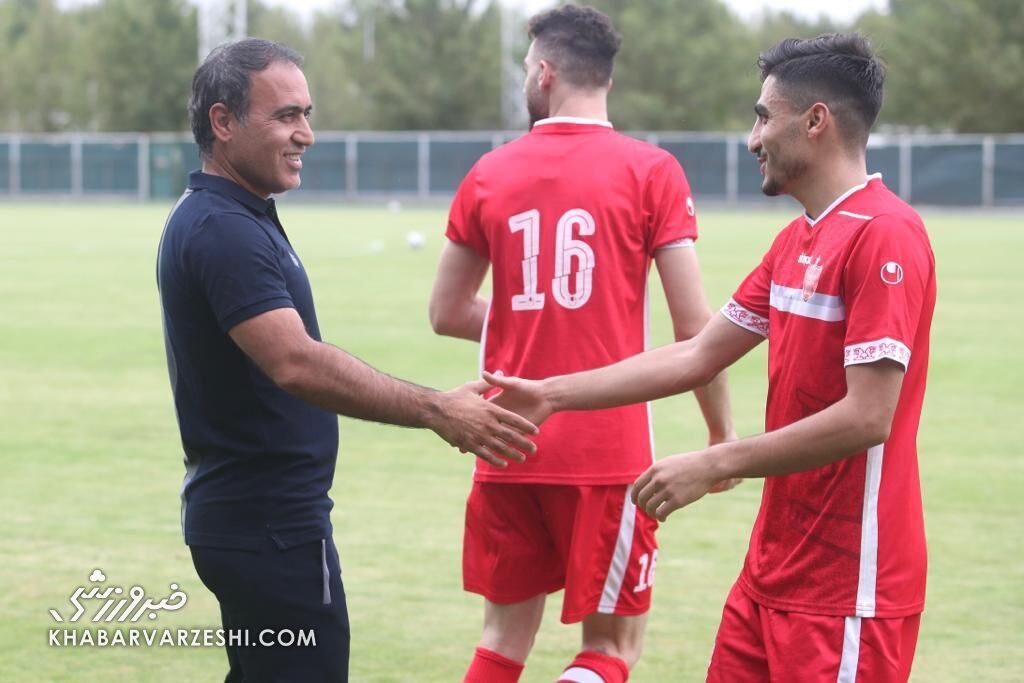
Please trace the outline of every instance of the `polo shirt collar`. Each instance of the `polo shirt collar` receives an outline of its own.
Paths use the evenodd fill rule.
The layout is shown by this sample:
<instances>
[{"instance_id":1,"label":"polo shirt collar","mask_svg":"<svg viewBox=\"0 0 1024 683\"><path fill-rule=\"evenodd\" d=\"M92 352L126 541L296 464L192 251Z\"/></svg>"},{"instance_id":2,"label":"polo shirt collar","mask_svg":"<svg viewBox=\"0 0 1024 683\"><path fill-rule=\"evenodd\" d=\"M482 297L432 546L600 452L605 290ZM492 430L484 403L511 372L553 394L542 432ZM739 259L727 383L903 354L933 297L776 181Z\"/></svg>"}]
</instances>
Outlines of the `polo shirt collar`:
<instances>
[{"instance_id":1,"label":"polo shirt collar","mask_svg":"<svg viewBox=\"0 0 1024 683\"><path fill-rule=\"evenodd\" d=\"M238 201L254 211L276 218L275 203L273 199L265 199L250 192L233 181L224 177L205 173L201 171L194 171L189 174L189 188L194 189L207 189L226 195Z\"/></svg>"}]
</instances>

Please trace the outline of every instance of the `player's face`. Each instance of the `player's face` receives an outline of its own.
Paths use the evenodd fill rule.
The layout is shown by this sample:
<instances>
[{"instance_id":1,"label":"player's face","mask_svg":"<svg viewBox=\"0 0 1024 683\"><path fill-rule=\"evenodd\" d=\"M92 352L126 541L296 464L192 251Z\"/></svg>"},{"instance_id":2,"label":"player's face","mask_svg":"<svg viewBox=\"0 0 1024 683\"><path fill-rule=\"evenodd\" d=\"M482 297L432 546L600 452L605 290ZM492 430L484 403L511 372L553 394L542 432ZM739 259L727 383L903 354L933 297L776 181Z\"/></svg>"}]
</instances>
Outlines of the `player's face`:
<instances>
[{"instance_id":1,"label":"player's face","mask_svg":"<svg viewBox=\"0 0 1024 683\"><path fill-rule=\"evenodd\" d=\"M541 64L536 52L535 41L530 47L524 61L525 78L523 90L526 100L527 111L529 116L531 129L536 122L549 116L549 106L548 97L540 86L540 81Z\"/></svg>"},{"instance_id":2,"label":"player's face","mask_svg":"<svg viewBox=\"0 0 1024 683\"><path fill-rule=\"evenodd\" d=\"M763 179L761 191L768 196L793 193L794 188L807 174L809 165L806 159L802 135L802 112L796 112L789 102L781 97L774 77L768 76L763 85L761 95L755 107L757 118L748 139L748 150L758 158Z\"/></svg>"},{"instance_id":3,"label":"player's face","mask_svg":"<svg viewBox=\"0 0 1024 683\"><path fill-rule=\"evenodd\" d=\"M275 62L262 71L251 74L249 108L245 123L233 125L231 138L224 146L224 156L242 185L255 194L264 197L298 187L300 183L301 155L315 141L308 119L312 106L307 83L302 71L291 62Z\"/></svg>"}]
</instances>

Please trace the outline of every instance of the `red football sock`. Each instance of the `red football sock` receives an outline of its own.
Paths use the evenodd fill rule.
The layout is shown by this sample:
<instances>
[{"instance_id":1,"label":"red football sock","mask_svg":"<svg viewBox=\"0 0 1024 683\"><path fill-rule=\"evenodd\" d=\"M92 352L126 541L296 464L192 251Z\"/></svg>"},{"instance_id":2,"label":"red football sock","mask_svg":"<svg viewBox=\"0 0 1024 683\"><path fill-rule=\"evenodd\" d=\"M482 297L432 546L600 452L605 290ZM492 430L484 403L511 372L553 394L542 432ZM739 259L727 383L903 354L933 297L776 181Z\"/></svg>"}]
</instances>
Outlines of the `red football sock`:
<instances>
[{"instance_id":1,"label":"red football sock","mask_svg":"<svg viewBox=\"0 0 1024 683\"><path fill-rule=\"evenodd\" d=\"M558 679L559 683L589 683L595 674L605 683L624 683L628 680L629 672L629 667L622 659L594 651L580 651L569 666Z\"/></svg>"},{"instance_id":2,"label":"red football sock","mask_svg":"<svg viewBox=\"0 0 1024 683\"><path fill-rule=\"evenodd\" d=\"M462 683L517 683L525 665L505 657L498 653L482 647L477 647L472 661Z\"/></svg>"}]
</instances>

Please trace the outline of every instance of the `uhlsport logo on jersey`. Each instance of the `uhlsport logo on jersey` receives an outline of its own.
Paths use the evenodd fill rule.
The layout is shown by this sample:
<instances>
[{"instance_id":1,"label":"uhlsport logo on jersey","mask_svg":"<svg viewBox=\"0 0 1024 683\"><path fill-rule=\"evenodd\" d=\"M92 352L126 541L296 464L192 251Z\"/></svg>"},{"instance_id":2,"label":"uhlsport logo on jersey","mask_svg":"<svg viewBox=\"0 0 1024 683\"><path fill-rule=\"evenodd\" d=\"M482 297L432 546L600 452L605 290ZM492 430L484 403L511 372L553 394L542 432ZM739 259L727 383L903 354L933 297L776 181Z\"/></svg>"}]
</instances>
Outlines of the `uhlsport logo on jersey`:
<instances>
[{"instance_id":1,"label":"uhlsport logo on jersey","mask_svg":"<svg viewBox=\"0 0 1024 683\"><path fill-rule=\"evenodd\" d=\"M692 197L687 197L686 202L686 208L688 215L692 217L695 216L695 206L694 201Z\"/></svg>"},{"instance_id":2,"label":"uhlsport logo on jersey","mask_svg":"<svg viewBox=\"0 0 1024 683\"><path fill-rule=\"evenodd\" d=\"M889 285L896 285L901 283L904 276L904 272L900 264L894 261L889 261L883 265L880 271L880 275L883 282Z\"/></svg>"}]
</instances>

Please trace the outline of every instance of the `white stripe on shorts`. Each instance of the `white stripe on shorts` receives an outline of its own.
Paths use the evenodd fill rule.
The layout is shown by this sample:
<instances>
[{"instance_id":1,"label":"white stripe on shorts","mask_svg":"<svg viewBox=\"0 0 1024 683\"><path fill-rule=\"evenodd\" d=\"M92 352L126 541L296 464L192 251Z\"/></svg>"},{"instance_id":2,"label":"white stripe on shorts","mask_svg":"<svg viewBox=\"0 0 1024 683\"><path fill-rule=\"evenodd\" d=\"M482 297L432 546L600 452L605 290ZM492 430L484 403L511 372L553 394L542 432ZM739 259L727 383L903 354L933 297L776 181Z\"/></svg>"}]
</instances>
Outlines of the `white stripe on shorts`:
<instances>
[{"instance_id":1,"label":"white stripe on shorts","mask_svg":"<svg viewBox=\"0 0 1024 683\"><path fill-rule=\"evenodd\" d=\"M636 508L630 497L631 485L626 485L625 490L625 496L617 541L610 565L597 611L604 614L613 614L618 601L622 585L628 566L632 546L636 513Z\"/></svg>"},{"instance_id":2,"label":"white stripe on shorts","mask_svg":"<svg viewBox=\"0 0 1024 683\"><path fill-rule=\"evenodd\" d=\"M859 660L859 651L861 627L861 617L846 617L844 627L844 637L841 661L837 678L837 683L855 683L856 679Z\"/></svg>"}]
</instances>

